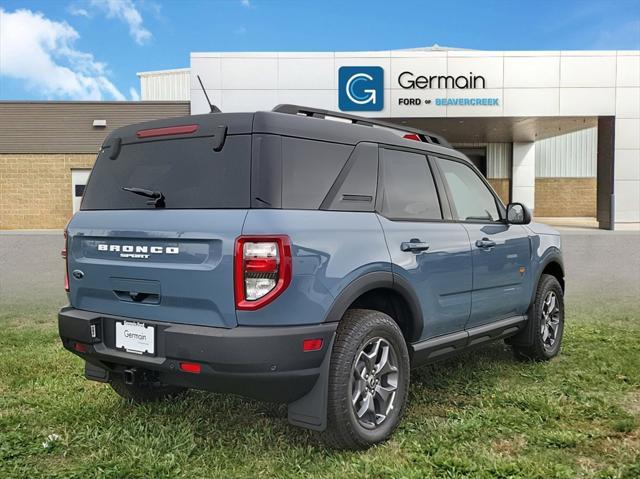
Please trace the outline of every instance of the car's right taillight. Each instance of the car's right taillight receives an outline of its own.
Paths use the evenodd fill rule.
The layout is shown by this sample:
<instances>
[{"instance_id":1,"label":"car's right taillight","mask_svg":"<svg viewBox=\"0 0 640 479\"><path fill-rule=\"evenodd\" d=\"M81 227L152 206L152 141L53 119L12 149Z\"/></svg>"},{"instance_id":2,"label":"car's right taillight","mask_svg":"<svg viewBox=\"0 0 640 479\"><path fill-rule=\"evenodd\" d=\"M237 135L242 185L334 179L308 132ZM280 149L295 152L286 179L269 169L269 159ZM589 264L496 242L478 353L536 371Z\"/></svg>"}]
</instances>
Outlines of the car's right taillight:
<instances>
[{"instance_id":1,"label":"car's right taillight","mask_svg":"<svg viewBox=\"0 0 640 479\"><path fill-rule=\"evenodd\" d=\"M62 252L61 250L61 255L65 262L65 269L64 288L67 293L70 289L69 284L68 261L68 234L66 228L64 231L64 246Z\"/></svg>"},{"instance_id":2,"label":"car's right taillight","mask_svg":"<svg viewBox=\"0 0 640 479\"><path fill-rule=\"evenodd\" d=\"M280 235L273 236L242 236L237 239L235 244L234 275L236 308L240 310L255 310L271 302L285 290L291 281L292 271L291 245L288 236Z\"/></svg>"}]
</instances>

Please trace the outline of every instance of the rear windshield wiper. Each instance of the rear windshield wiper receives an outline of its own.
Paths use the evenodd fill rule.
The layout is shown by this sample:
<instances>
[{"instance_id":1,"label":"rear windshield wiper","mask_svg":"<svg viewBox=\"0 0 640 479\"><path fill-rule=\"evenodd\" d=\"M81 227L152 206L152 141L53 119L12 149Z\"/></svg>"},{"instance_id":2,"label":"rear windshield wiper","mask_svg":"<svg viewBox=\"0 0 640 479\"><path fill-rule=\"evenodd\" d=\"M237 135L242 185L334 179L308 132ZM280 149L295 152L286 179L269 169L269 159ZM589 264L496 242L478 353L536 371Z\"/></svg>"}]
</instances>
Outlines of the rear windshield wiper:
<instances>
[{"instance_id":1,"label":"rear windshield wiper","mask_svg":"<svg viewBox=\"0 0 640 479\"><path fill-rule=\"evenodd\" d=\"M147 201L146 204L158 208L165 208L165 198L162 192L158 191L154 191L141 188L133 187L124 187L123 185L122 190L146 197L151 198L151 201Z\"/></svg>"}]
</instances>

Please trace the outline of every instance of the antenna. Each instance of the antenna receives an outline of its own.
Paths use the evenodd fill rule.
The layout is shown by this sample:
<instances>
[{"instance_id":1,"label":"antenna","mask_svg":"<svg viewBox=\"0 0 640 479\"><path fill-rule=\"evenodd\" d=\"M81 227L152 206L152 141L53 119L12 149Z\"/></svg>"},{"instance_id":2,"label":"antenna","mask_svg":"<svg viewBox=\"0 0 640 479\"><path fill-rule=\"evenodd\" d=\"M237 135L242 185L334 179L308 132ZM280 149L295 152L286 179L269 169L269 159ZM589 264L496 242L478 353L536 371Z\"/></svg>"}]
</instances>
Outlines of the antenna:
<instances>
[{"instance_id":1,"label":"antenna","mask_svg":"<svg viewBox=\"0 0 640 479\"><path fill-rule=\"evenodd\" d=\"M199 82L206 99L206 100L209 105L211 114L212 113L220 113L221 111L218 107L211 103L205 88L199 75L197 75L197 78Z\"/></svg>"}]
</instances>

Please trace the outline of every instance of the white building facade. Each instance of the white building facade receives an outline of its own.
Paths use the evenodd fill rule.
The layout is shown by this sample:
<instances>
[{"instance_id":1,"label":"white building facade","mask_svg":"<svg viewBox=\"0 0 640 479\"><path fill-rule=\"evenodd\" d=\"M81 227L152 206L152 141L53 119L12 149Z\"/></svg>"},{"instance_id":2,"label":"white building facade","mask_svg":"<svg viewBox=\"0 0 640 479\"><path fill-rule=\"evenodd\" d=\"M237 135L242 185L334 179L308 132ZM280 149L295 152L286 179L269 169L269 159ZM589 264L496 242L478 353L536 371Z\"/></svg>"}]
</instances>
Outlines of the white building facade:
<instances>
[{"instance_id":1,"label":"white building facade","mask_svg":"<svg viewBox=\"0 0 640 479\"><path fill-rule=\"evenodd\" d=\"M552 204L564 203L566 216L594 216L602 229L636 228L640 221L640 51L482 51L427 48L408 50L367 52L261 53L191 53L190 69L162 76L162 72L141 74L143 100L174 99L175 95L189 96L192 114L207 113L209 108L199 82L199 76L210 99L224 112L268 110L281 103L290 103L386 119L439 133L467 154L491 181L504 199L526 203L539 216L560 216ZM593 207L573 209L586 195L593 195ZM184 83L185 71L189 74L188 92Z\"/></svg>"}]
</instances>

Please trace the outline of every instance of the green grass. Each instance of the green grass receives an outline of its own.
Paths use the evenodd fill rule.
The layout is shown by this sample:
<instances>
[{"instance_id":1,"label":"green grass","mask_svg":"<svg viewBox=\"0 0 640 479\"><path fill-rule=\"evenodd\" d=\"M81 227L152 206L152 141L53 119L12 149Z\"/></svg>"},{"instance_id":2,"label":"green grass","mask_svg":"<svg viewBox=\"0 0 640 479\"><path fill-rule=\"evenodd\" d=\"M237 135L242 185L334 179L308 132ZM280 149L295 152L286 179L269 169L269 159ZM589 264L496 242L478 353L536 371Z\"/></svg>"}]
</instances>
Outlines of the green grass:
<instances>
[{"instance_id":1,"label":"green grass","mask_svg":"<svg viewBox=\"0 0 640 479\"><path fill-rule=\"evenodd\" d=\"M86 381L82 375L82 361L61 348L55 325L55 308L48 306L3 306L0 313L0 477L224 477L366 477L573 478L577 477L640 478L640 309L631 303L613 312L603 307L569 305L564 347L560 357L546 364L525 364L514 361L509 350L500 342L457 359L414 371L408 409L400 428L389 442L364 452L339 452L325 449L314 434L287 425L285 409L235 397L193 391L177 402L137 407L122 400L106 385ZM61 437L44 446L50 433Z\"/></svg>"}]
</instances>

